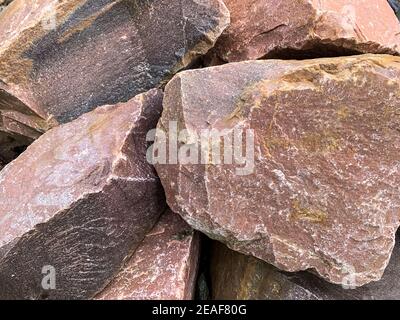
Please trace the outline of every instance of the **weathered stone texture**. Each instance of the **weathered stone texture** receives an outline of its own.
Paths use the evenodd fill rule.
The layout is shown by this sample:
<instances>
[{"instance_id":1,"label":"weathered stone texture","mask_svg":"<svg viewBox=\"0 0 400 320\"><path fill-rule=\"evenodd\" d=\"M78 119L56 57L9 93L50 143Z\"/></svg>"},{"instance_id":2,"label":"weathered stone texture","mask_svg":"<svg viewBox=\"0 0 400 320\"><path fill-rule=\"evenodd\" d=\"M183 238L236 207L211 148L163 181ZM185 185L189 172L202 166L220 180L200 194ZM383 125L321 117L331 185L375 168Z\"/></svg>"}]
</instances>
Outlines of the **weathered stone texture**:
<instances>
[{"instance_id":1,"label":"weathered stone texture","mask_svg":"<svg viewBox=\"0 0 400 320\"><path fill-rule=\"evenodd\" d=\"M187 129L190 135L178 143L180 148L199 146L199 132L204 129L229 130L222 135L226 140L234 130L254 130L254 157L249 157L244 171L244 165L235 161L231 164L218 164L211 152L206 153L207 164L157 164L156 168L165 189L168 203L173 211L181 214L191 226L224 243L234 250L257 257L289 272L313 269L322 277L334 283L341 283L354 273L356 286L360 286L380 279L389 261L400 218L400 173L399 164L400 138L398 131L400 124L400 58L386 55L364 55L344 58L332 58L301 61L251 61L180 73L166 86L163 115L157 127L168 133L170 121L177 121L179 130ZM239 146L252 136L244 131ZM251 151L252 139L244 149Z\"/></svg>"},{"instance_id":2,"label":"weathered stone texture","mask_svg":"<svg viewBox=\"0 0 400 320\"><path fill-rule=\"evenodd\" d=\"M154 225L165 208L165 200L162 188L153 168L146 162L146 143L145 138L147 131L155 127L161 112L162 91L152 90L125 103L100 107L72 122L50 130L33 143L25 152L0 172L0 299L75 299L90 298L104 287L119 270L125 260ZM56 272L56 290L43 290L42 283L44 266L53 266Z\"/></svg>"},{"instance_id":3,"label":"weathered stone texture","mask_svg":"<svg viewBox=\"0 0 400 320\"><path fill-rule=\"evenodd\" d=\"M287 58L340 56L357 53L379 53L400 54L400 25L387 0L277 0L224 0L231 13L231 25L225 31L218 41L214 53L227 62L241 61L266 57Z\"/></svg>"},{"instance_id":4,"label":"weathered stone texture","mask_svg":"<svg viewBox=\"0 0 400 320\"><path fill-rule=\"evenodd\" d=\"M13 1L14 0L0 0L0 14L1 12L1 11Z\"/></svg>"},{"instance_id":5,"label":"weathered stone texture","mask_svg":"<svg viewBox=\"0 0 400 320\"><path fill-rule=\"evenodd\" d=\"M14 143L26 145L50 127L70 121L98 106L126 101L138 94L161 85L175 73L189 65L200 55L208 51L229 22L229 12L220 0L197 1L155 0L146 1L130 0L89 0L69 1L47 0L16 0L0 15L0 136L7 136ZM12 150L6 156L12 159Z\"/></svg>"},{"instance_id":6,"label":"weathered stone texture","mask_svg":"<svg viewBox=\"0 0 400 320\"><path fill-rule=\"evenodd\" d=\"M194 298L197 271L199 255L199 234L186 224L179 215L167 210L153 230L149 233L130 259L124 268L105 290L96 297L96 299L103 300L189 300Z\"/></svg>"},{"instance_id":7,"label":"weathered stone texture","mask_svg":"<svg viewBox=\"0 0 400 320\"><path fill-rule=\"evenodd\" d=\"M315 300L319 297L303 287L291 282L287 276L272 266L251 256L247 256L231 250L219 242L215 242L212 249L212 256L210 265L212 296L212 300Z\"/></svg>"},{"instance_id":8,"label":"weathered stone texture","mask_svg":"<svg viewBox=\"0 0 400 320\"><path fill-rule=\"evenodd\" d=\"M244 255L233 251L221 244L216 242L213 246L211 262L211 277L212 299L221 300L400 300L400 289L399 285L400 275L398 264L400 257L400 247L399 243L395 246L392 257L383 277L380 281L369 284L359 288L352 288L349 281L348 285L344 287L329 283L318 277L308 272L290 273L285 273L266 263L253 257Z\"/></svg>"}]
</instances>

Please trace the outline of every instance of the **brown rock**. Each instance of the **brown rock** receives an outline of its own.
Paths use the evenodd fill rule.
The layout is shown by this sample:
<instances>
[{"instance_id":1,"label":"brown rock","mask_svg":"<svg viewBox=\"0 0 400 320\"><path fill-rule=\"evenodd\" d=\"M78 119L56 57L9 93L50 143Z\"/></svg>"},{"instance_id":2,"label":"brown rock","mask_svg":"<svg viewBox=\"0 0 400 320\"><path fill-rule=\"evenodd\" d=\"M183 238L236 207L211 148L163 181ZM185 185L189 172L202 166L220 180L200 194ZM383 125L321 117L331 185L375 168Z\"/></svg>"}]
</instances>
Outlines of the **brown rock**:
<instances>
[{"instance_id":1,"label":"brown rock","mask_svg":"<svg viewBox=\"0 0 400 320\"><path fill-rule=\"evenodd\" d=\"M155 126L161 111L162 93L156 89L122 104L101 107L68 124L52 129L37 140L20 156L0 172L0 299L75 299L90 298L104 287L117 272L129 254L137 247L165 209L165 201L161 185L153 169L146 161L146 132ZM42 286L50 267L55 273L55 286Z\"/></svg>"},{"instance_id":2,"label":"brown rock","mask_svg":"<svg viewBox=\"0 0 400 320\"><path fill-rule=\"evenodd\" d=\"M176 72L192 63L198 56L208 51L229 22L229 13L221 0L198 1L158 0L142 1L132 0L111 0L101 1L89 0L69 1L47 0L16 0L0 15L0 111L8 111L7 119L13 122L12 128L1 122L4 116L0 115L0 135L7 136L14 144L24 138L19 144L28 145L32 137L42 133L50 127L70 121L98 106L126 101L138 94L163 84ZM30 118L28 124L20 118ZM13 157L12 152L8 152L7 158Z\"/></svg>"},{"instance_id":3,"label":"brown rock","mask_svg":"<svg viewBox=\"0 0 400 320\"><path fill-rule=\"evenodd\" d=\"M153 230L149 233L130 259L124 268L105 290L96 297L96 299L103 300L186 300L193 299L194 295L199 253L199 235L191 228L176 214L169 210L167 210Z\"/></svg>"},{"instance_id":4,"label":"brown rock","mask_svg":"<svg viewBox=\"0 0 400 320\"><path fill-rule=\"evenodd\" d=\"M312 292L303 287L291 282L287 276L272 266L264 262L253 257L244 255L231 250L219 242L215 242L212 249L212 255L210 267L211 277L212 299L215 300L317 300L319 297Z\"/></svg>"},{"instance_id":5,"label":"brown rock","mask_svg":"<svg viewBox=\"0 0 400 320\"><path fill-rule=\"evenodd\" d=\"M215 52L225 61L230 62L257 59L264 57L273 58L327 57L359 53L379 53L400 54L400 25L387 0L326 0L322 1L318 0L224 0L231 13L231 25L225 31L218 41Z\"/></svg>"},{"instance_id":6,"label":"brown rock","mask_svg":"<svg viewBox=\"0 0 400 320\"><path fill-rule=\"evenodd\" d=\"M393 255L382 279L378 281L359 288L344 287L329 283L308 272L290 273L285 273L264 262L253 257L240 254L215 241L213 246L211 263L212 287L212 298L219 300L400 300L400 271L398 267L398 263L400 256L400 246L398 242L394 249Z\"/></svg>"},{"instance_id":7,"label":"brown rock","mask_svg":"<svg viewBox=\"0 0 400 320\"><path fill-rule=\"evenodd\" d=\"M173 211L182 215L191 226L224 243L234 250L257 257L289 272L313 269L324 278L334 283L341 283L354 275L356 287L380 279L389 261L400 216L400 177L399 164L400 138L398 131L400 124L400 58L386 55L364 55L345 58L332 58L301 61L251 61L180 73L166 86L163 115L157 127L173 137L173 120L181 132L178 148L180 155L177 166L171 156L161 161L163 135L159 131L154 151L156 167L167 195L167 201ZM219 130L222 137L210 142L202 130ZM218 147L229 156L229 150L234 156L224 158L215 151ZM166 137L169 145L174 146L174 139Z\"/></svg>"}]
</instances>

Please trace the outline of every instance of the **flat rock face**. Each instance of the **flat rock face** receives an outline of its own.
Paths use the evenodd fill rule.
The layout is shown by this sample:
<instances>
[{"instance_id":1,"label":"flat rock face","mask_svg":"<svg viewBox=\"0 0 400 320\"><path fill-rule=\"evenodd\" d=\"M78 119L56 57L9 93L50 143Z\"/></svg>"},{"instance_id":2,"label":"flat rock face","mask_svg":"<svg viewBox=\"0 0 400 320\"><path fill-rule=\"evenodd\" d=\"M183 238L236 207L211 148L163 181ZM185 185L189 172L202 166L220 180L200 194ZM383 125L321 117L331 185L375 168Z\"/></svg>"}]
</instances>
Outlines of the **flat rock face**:
<instances>
[{"instance_id":1,"label":"flat rock face","mask_svg":"<svg viewBox=\"0 0 400 320\"><path fill-rule=\"evenodd\" d=\"M334 58L299 61L251 61L180 73L166 86L163 115L158 125L157 142L154 146L156 168L167 195L167 201L173 211L182 215L191 226L224 243L234 250L257 257L289 272L311 269L330 282L341 284L352 276L357 287L380 279L389 261L400 216L400 170L399 163L400 137L397 131L400 125L399 106L400 58L383 55L364 55L345 58ZM162 159L162 132L166 132L167 145L174 156L174 125L180 134L177 149L181 155L176 164L174 157L167 154L167 159ZM209 139L203 131L212 129L220 131L221 139Z\"/></svg>"},{"instance_id":2,"label":"flat rock face","mask_svg":"<svg viewBox=\"0 0 400 320\"><path fill-rule=\"evenodd\" d=\"M29 140L18 143L27 145L34 138L57 124L70 121L98 106L126 101L138 94L161 85L175 73L193 62L199 55L204 54L212 47L217 38L229 23L229 13L221 0L152 0L148 1L128 0L85 0L69 1L47 0L14 0L0 16L0 143L3 135L14 141L23 138ZM8 151L7 158L12 158L12 151Z\"/></svg>"},{"instance_id":3,"label":"flat rock face","mask_svg":"<svg viewBox=\"0 0 400 320\"><path fill-rule=\"evenodd\" d=\"M217 43L215 53L225 61L230 62L258 59L264 57L287 58L336 56L357 53L379 53L400 54L400 25L387 0L301 0L297 1L289 0L224 0L231 13L231 25L225 31Z\"/></svg>"},{"instance_id":4,"label":"flat rock face","mask_svg":"<svg viewBox=\"0 0 400 320\"><path fill-rule=\"evenodd\" d=\"M398 267L398 262L400 258L400 247L398 242L395 246L392 257L381 281L369 284L359 288L351 288L351 286L342 286L331 284L308 272L302 272L290 274L282 272L270 265L253 257L244 255L231 250L221 244L216 242L213 246L211 264L211 278L212 298L219 300L400 300L399 282L400 278L400 271Z\"/></svg>"},{"instance_id":5,"label":"flat rock face","mask_svg":"<svg viewBox=\"0 0 400 320\"><path fill-rule=\"evenodd\" d=\"M195 287L198 264L199 252L199 235L181 219L181 217L168 209L153 230L149 233L127 263L125 267L103 292L98 295L95 299L104 300L188 300L194 298Z\"/></svg>"},{"instance_id":6,"label":"flat rock face","mask_svg":"<svg viewBox=\"0 0 400 320\"><path fill-rule=\"evenodd\" d=\"M52 129L37 140L20 156L0 171L0 299L75 299L90 298L104 287L118 271L126 258L141 242L165 209L165 200L162 188L153 168L146 162L146 132L155 127L161 111L162 91L152 90L145 94L139 95L127 103L101 107L68 124ZM55 288L43 287L43 281L48 280L46 270L53 270L55 274Z\"/></svg>"}]
</instances>

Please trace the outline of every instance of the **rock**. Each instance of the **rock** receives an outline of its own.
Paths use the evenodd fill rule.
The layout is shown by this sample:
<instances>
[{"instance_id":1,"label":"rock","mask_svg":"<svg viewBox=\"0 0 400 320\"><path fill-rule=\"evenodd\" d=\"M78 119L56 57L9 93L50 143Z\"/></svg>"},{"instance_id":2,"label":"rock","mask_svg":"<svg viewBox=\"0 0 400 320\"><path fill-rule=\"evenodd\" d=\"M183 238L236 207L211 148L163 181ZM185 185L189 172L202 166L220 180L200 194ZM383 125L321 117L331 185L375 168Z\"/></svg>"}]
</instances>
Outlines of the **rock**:
<instances>
[{"instance_id":1,"label":"rock","mask_svg":"<svg viewBox=\"0 0 400 320\"><path fill-rule=\"evenodd\" d=\"M100 107L72 122L52 129L37 140L22 154L0 172L0 251L0 299L85 299L93 296L102 289L116 274L129 254L138 246L165 209L165 200L162 188L153 168L146 160L146 132L155 127L161 111L162 91L152 90L125 103Z\"/></svg>"},{"instance_id":2,"label":"rock","mask_svg":"<svg viewBox=\"0 0 400 320\"><path fill-rule=\"evenodd\" d=\"M243 255L229 249L225 246L216 242L212 250L211 271L212 279L213 299L222 300L400 300L400 289L399 285L400 275L397 263L400 258L400 247L398 242L395 247L392 257L383 277L379 282L372 283L363 287L354 289L331 284L308 272L302 272L291 274L285 273L262 261L250 256Z\"/></svg>"},{"instance_id":3,"label":"rock","mask_svg":"<svg viewBox=\"0 0 400 320\"><path fill-rule=\"evenodd\" d=\"M95 299L102 300L188 300L194 298L195 287L199 253L199 235L191 228L176 214L169 210L167 210L153 230L147 235L145 239L127 263L125 267L103 292L98 295Z\"/></svg>"},{"instance_id":4,"label":"rock","mask_svg":"<svg viewBox=\"0 0 400 320\"><path fill-rule=\"evenodd\" d=\"M211 277L212 299L215 300L317 300L319 297L312 292L301 286L291 282L288 276L266 263L253 257L244 255L231 250L219 242L215 242L212 252L212 257L210 266L211 270Z\"/></svg>"},{"instance_id":5,"label":"rock","mask_svg":"<svg viewBox=\"0 0 400 320\"><path fill-rule=\"evenodd\" d=\"M400 169L399 164L400 138L398 131L400 124L400 58L386 55L364 55L359 56L298 61L269 60L265 61L251 61L180 73L165 87L164 108L153 150L154 162L167 196L167 201L172 210L180 214L194 228L240 252L252 255L289 272L311 269L330 282L340 284L354 276L355 286L361 286L380 279L388 263L394 244L394 236L400 221ZM164 139L169 147L168 155L163 150Z\"/></svg>"},{"instance_id":6,"label":"rock","mask_svg":"<svg viewBox=\"0 0 400 320\"><path fill-rule=\"evenodd\" d=\"M10 110L0 110L0 160L5 163L7 163L14 159L26 149L26 146L30 145L34 140L40 137L43 133L52 127L45 122L32 114L25 114ZM13 108L17 106L17 104L13 104ZM0 101L0 109L1 107L1 99ZM1 88L0 90L0 96L1 94Z\"/></svg>"},{"instance_id":7,"label":"rock","mask_svg":"<svg viewBox=\"0 0 400 320\"><path fill-rule=\"evenodd\" d=\"M297 1L289 0L224 0L231 13L231 25L225 31L218 41L214 53L227 62L232 62L264 58L293 58L328 57L348 55L359 53L375 53L400 54L400 25L386 0L328 0L324 1L314 0L301 0Z\"/></svg>"},{"instance_id":8,"label":"rock","mask_svg":"<svg viewBox=\"0 0 400 320\"><path fill-rule=\"evenodd\" d=\"M13 123L13 128L5 127L0 118L0 135L7 136L13 144L25 137L26 141L20 141L24 146L31 142L32 135L36 136L60 123L65 123L98 106L126 101L138 94L158 86L162 86L173 74L189 65L213 46L217 38L229 23L229 13L221 0L189 0L185 1L169 0L151 0L147 1L129 0L107 0L103 1L89 0L69 1L47 0L16 0L0 15L0 112L7 111L7 115ZM29 116L29 124L25 121ZM27 130L30 134L25 136Z\"/></svg>"},{"instance_id":9,"label":"rock","mask_svg":"<svg viewBox=\"0 0 400 320\"><path fill-rule=\"evenodd\" d=\"M397 17L400 18L400 1L398 0L388 0L390 5L395 12Z\"/></svg>"}]
</instances>

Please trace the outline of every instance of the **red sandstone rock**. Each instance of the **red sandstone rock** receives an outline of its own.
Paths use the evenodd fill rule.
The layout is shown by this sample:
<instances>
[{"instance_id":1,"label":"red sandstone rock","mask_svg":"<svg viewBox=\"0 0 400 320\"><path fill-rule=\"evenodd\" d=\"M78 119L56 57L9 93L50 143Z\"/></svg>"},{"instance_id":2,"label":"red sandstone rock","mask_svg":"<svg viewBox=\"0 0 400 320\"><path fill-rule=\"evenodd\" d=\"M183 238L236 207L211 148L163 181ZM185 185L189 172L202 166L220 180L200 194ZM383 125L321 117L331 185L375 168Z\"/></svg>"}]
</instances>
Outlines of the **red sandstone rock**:
<instances>
[{"instance_id":1,"label":"red sandstone rock","mask_svg":"<svg viewBox=\"0 0 400 320\"><path fill-rule=\"evenodd\" d=\"M153 168L146 162L146 132L156 126L161 110L162 94L159 90L152 90L125 103L101 107L68 124L52 129L37 140L21 156L0 171L0 299L75 299L90 298L105 286L118 271L127 257L141 242L146 234L154 225L165 208L165 200L161 186ZM43 269L54 266L56 287L53 291L42 287Z\"/></svg>"},{"instance_id":2,"label":"red sandstone rock","mask_svg":"<svg viewBox=\"0 0 400 320\"><path fill-rule=\"evenodd\" d=\"M0 14L5 8L5 7L9 5L13 0L0 0Z\"/></svg>"},{"instance_id":3,"label":"red sandstone rock","mask_svg":"<svg viewBox=\"0 0 400 320\"><path fill-rule=\"evenodd\" d=\"M224 0L231 13L231 25L218 40L215 52L224 60L228 62L240 61L265 57L296 58L307 56L318 57L345 55L355 53L379 53L400 54L400 25L387 0L301 0Z\"/></svg>"},{"instance_id":4,"label":"red sandstone rock","mask_svg":"<svg viewBox=\"0 0 400 320\"><path fill-rule=\"evenodd\" d=\"M125 267L109 285L95 298L101 300L186 300L193 299L194 295L198 262L199 250L199 235L191 228L176 214L169 210L167 210L153 230L149 233L127 263Z\"/></svg>"},{"instance_id":5,"label":"red sandstone rock","mask_svg":"<svg viewBox=\"0 0 400 320\"><path fill-rule=\"evenodd\" d=\"M13 122L12 127L2 122L4 116L0 114L0 144L4 141L3 136L10 140L2 154L9 161L14 158L13 149L14 144L27 145L38 135L60 123L65 123L98 106L126 101L138 94L162 85L175 73L191 64L195 59L209 50L229 22L229 12L220 0L199 1L195 0L157 0L144 1L110 0L103 1L89 0L66 1L50 0L14 0L0 16L0 112L8 111L7 119ZM24 120L29 117L29 124Z\"/></svg>"},{"instance_id":6,"label":"red sandstone rock","mask_svg":"<svg viewBox=\"0 0 400 320\"><path fill-rule=\"evenodd\" d=\"M355 285L360 286L380 279L390 259L400 218L400 171L399 167L400 139L398 132L400 125L400 58L386 55L364 55L345 58L332 58L301 61L251 61L180 73L166 86L163 115L157 127L171 135L171 121L177 121L177 128L188 131L179 141L178 150L186 157L176 165L169 156L166 163L157 163L156 168L167 195L167 201L173 211L181 214L191 226L224 243L234 250L257 257L287 271L314 270L322 277L334 283L341 283L354 276ZM214 153L203 142L202 160L194 151L200 149L200 132L205 129L228 130L222 134L226 146L232 146L233 132L239 133L238 146L243 147L244 161L234 160L230 165L228 159L221 164L222 157ZM155 148L155 162L160 161L162 135L159 131ZM222 137L214 144L223 150ZM167 137L168 144L175 142ZM235 150L236 157L242 155Z\"/></svg>"}]
</instances>

